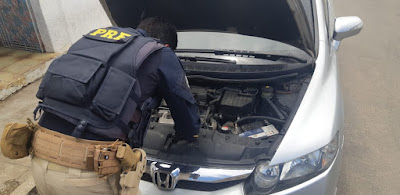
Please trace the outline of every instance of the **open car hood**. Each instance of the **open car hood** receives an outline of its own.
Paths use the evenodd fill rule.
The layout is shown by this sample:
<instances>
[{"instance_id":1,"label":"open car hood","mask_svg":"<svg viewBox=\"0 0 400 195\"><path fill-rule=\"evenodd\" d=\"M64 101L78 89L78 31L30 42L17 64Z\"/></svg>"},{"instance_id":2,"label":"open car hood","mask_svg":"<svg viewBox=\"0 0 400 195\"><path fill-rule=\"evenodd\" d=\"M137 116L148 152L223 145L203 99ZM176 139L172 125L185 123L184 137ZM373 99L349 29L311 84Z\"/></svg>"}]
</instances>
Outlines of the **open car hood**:
<instances>
[{"instance_id":1,"label":"open car hood","mask_svg":"<svg viewBox=\"0 0 400 195\"><path fill-rule=\"evenodd\" d=\"M179 31L201 31L226 32L245 35L260 37L274 40L289 44L305 51L311 56L315 56L314 49L314 38L312 6L312 0L258 0L254 1L242 0L205 0L201 1L179 0L102 0L103 6L108 14L118 26L136 28L142 19L154 16L161 16L166 18L173 22Z\"/></svg>"}]
</instances>

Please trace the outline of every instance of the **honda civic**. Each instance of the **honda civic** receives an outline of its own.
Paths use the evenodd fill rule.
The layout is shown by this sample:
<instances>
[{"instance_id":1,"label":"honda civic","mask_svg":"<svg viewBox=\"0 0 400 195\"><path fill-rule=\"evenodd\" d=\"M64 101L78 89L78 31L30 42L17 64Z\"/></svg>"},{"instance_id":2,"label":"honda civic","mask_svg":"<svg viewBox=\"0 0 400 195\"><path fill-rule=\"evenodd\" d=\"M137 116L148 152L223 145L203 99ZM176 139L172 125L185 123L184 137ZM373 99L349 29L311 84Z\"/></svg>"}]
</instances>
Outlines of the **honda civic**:
<instances>
[{"instance_id":1,"label":"honda civic","mask_svg":"<svg viewBox=\"0 0 400 195\"><path fill-rule=\"evenodd\" d=\"M174 123L167 104L163 103L153 111L142 147L148 154L147 169L140 184L141 194L244 194L248 195L265 194L336 194L344 141L343 112L343 105L336 54L342 39L358 34L364 25L361 19L355 16L345 17L334 17L332 0L204 0L200 1L180 0L106 0L104 4L115 22L119 26L136 28L139 22L148 17L161 16L175 23L178 33L178 47L175 51L183 66L199 111L201 122L201 128L196 142L176 141L170 139L174 131Z\"/></svg>"}]
</instances>

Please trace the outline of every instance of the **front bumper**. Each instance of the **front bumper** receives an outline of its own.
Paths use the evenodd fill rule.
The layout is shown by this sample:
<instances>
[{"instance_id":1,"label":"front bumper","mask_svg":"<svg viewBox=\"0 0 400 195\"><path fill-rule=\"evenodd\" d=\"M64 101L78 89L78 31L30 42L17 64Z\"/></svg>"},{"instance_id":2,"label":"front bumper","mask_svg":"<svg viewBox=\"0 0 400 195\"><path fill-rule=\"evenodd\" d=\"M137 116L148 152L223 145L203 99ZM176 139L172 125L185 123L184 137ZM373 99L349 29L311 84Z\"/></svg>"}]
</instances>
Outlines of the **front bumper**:
<instances>
[{"instance_id":1,"label":"front bumper","mask_svg":"<svg viewBox=\"0 0 400 195\"><path fill-rule=\"evenodd\" d=\"M325 194L332 195L336 194L337 190L336 186L338 181L340 171L340 167L342 155L342 148L339 148L338 154L336 158L332 164L326 171L315 177L305 182L295 186L279 192L273 193L273 195L290 194L302 195L317 194ZM189 194L198 195L220 195L237 195L244 194L243 188L243 184L239 184L225 189L209 192L188 190L184 189L175 189L171 191L161 190L156 187L153 183L145 181L140 181L140 189L143 194L162 195L160 194L183 195Z\"/></svg>"}]
</instances>

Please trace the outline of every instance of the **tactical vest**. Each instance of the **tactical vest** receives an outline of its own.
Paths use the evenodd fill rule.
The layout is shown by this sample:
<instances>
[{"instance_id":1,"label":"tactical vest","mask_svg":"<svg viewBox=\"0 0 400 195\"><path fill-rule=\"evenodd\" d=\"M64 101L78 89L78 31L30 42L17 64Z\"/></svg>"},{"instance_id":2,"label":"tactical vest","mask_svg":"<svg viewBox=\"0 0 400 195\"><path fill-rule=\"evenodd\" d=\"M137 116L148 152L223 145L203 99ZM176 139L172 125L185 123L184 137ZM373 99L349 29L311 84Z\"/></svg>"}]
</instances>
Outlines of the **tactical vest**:
<instances>
[{"instance_id":1,"label":"tactical vest","mask_svg":"<svg viewBox=\"0 0 400 195\"><path fill-rule=\"evenodd\" d=\"M141 95L140 87L136 76L136 72L143 62L149 55L163 47L163 45L159 43L154 39L142 36L136 30L128 28L111 27L109 28L95 30L86 35L71 46L67 53L52 62L42 81L36 96L42 100L39 104L36 110L40 109L57 115L72 123L77 125L71 136L79 138L86 129L97 135L114 139L118 138L123 139L129 134L130 129L128 125L139 103Z\"/></svg>"}]
</instances>

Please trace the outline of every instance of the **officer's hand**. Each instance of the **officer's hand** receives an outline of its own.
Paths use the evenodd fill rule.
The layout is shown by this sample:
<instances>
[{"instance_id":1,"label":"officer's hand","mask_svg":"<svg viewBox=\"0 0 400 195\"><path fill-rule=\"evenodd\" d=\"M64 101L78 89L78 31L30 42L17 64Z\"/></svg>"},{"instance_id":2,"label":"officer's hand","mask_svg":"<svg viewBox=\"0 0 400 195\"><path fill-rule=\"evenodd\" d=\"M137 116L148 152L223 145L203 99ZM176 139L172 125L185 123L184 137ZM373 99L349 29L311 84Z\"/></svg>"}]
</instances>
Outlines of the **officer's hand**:
<instances>
[{"instance_id":1,"label":"officer's hand","mask_svg":"<svg viewBox=\"0 0 400 195\"><path fill-rule=\"evenodd\" d=\"M199 146L198 139L198 135L194 135L193 137L185 137L181 135L177 134L169 134L166 139L166 140L164 144L164 149L167 150L173 145L187 145L190 147L197 147Z\"/></svg>"},{"instance_id":2,"label":"officer's hand","mask_svg":"<svg viewBox=\"0 0 400 195\"><path fill-rule=\"evenodd\" d=\"M173 135L172 136L173 142L176 143L180 141L192 142L197 140L198 139L198 135L194 135L193 137L186 137L179 134L175 134Z\"/></svg>"},{"instance_id":3,"label":"officer's hand","mask_svg":"<svg viewBox=\"0 0 400 195\"><path fill-rule=\"evenodd\" d=\"M198 135L194 135L189 141L189 146L196 147L200 146L199 145L199 141L197 140L199 140Z\"/></svg>"}]
</instances>

